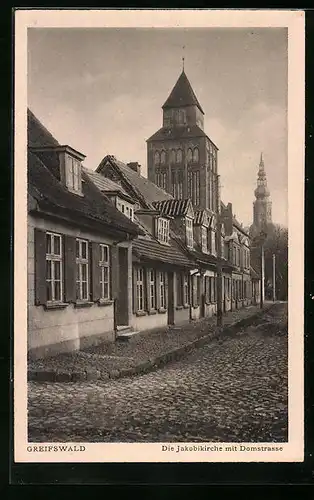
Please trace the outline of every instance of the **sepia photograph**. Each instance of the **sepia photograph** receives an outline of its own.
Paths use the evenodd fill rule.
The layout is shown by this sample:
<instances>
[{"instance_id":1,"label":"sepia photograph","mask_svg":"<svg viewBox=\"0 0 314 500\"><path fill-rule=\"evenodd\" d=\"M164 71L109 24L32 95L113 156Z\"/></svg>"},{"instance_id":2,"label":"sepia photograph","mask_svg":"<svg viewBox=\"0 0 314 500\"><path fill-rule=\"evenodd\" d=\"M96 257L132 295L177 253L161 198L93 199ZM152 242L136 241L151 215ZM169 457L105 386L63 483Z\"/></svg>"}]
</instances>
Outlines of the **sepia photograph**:
<instances>
[{"instance_id":1,"label":"sepia photograph","mask_svg":"<svg viewBox=\"0 0 314 500\"><path fill-rule=\"evenodd\" d=\"M248 452L273 457L289 443L291 394L289 368L292 340L301 345L302 331L291 330L289 310L291 303L291 235L290 196L288 119L289 43L288 26L233 25L194 26L106 25L31 25L26 28L24 109L25 172L26 284L25 381L25 456L42 455L53 461L60 452L82 462L89 444L156 444L161 460L183 460L191 453L204 453L210 462L212 453L236 453L240 462ZM301 183L302 169L295 169L296 178Z\"/></svg>"}]
</instances>

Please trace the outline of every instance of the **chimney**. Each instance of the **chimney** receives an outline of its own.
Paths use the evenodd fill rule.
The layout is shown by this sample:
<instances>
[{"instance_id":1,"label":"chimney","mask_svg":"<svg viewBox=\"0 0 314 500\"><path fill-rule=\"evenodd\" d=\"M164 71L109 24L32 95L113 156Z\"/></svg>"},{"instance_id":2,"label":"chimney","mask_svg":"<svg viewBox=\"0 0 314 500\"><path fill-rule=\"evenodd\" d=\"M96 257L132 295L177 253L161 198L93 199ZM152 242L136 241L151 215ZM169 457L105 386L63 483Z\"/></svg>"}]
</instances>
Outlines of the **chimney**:
<instances>
[{"instance_id":1,"label":"chimney","mask_svg":"<svg viewBox=\"0 0 314 500\"><path fill-rule=\"evenodd\" d=\"M127 163L127 166L137 173L139 176L141 173L141 165L137 162L131 162Z\"/></svg>"}]
</instances>

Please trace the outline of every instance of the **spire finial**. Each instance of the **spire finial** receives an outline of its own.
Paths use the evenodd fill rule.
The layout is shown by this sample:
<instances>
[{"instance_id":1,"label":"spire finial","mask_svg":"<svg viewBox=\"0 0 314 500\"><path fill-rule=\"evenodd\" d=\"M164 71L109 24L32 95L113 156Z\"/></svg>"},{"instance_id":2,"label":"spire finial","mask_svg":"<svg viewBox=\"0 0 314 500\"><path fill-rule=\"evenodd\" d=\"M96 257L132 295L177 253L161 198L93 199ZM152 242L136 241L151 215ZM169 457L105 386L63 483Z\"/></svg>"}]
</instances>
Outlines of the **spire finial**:
<instances>
[{"instance_id":1,"label":"spire finial","mask_svg":"<svg viewBox=\"0 0 314 500\"><path fill-rule=\"evenodd\" d=\"M264 163L263 162L263 152L261 152L260 160L260 164Z\"/></svg>"},{"instance_id":2,"label":"spire finial","mask_svg":"<svg viewBox=\"0 0 314 500\"><path fill-rule=\"evenodd\" d=\"M182 65L182 69L183 73L185 68L184 67L185 58L184 55L185 44L183 47Z\"/></svg>"}]
</instances>

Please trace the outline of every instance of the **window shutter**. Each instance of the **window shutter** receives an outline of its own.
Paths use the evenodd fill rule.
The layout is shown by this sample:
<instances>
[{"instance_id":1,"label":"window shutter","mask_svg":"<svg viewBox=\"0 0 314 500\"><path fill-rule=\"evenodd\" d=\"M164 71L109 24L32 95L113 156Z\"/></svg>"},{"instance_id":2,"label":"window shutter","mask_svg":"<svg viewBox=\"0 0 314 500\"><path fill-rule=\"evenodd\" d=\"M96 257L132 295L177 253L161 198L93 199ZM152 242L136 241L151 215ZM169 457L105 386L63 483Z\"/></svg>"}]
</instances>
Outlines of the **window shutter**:
<instances>
[{"instance_id":1,"label":"window shutter","mask_svg":"<svg viewBox=\"0 0 314 500\"><path fill-rule=\"evenodd\" d=\"M113 299L117 299L118 297L119 271L119 250L117 246L111 246L110 249L110 272L111 298Z\"/></svg>"},{"instance_id":2,"label":"window shutter","mask_svg":"<svg viewBox=\"0 0 314 500\"><path fill-rule=\"evenodd\" d=\"M193 276L192 279L192 299L193 307L196 307L197 305L197 281L196 276Z\"/></svg>"},{"instance_id":3,"label":"window shutter","mask_svg":"<svg viewBox=\"0 0 314 500\"><path fill-rule=\"evenodd\" d=\"M152 310L151 309L150 298L150 274L151 270L150 268L146 268L145 270L144 279L144 288L146 293L145 294L145 302L144 302L146 306L145 310L148 311Z\"/></svg>"},{"instance_id":4,"label":"window shutter","mask_svg":"<svg viewBox=\"0 0 314 500\"><path fill-rule=\"evenodd\" d=\"M133 302L132 300L133 306L133 313L136 313L137 309L137 287L136 278L137 270L135 266L133 266L133 292L132 296Z\"/></svg>"},{"instance_id":5,"label":"window shutter","mask_svg":"<svg viewBox=\"0 0 314 500\"><path fill-rule=\"evenodd\" d=\"M40 229L35 228L34 232L35 240L35 305L43 305L46 301L47 296L46 291L46 232Z\"/></svg>"},{"instance_id":6,"label":"window shutter","mask_svg":"<svg viewBox=\"0 0 314 500\"><path fill-rule=\"evenodd\" d=\"M100 257L100 244L96 242L91 242L91 269L92 285L91 289L92 293L92 300L95 301L99 300L101 296L101 285L100 287L101 270L99 265ZM111 259L111 254L110 257Z\"/></svg>"},{"instance_id":7,"label":"window shutter","mask_svg":"<svg viewBox=\"0 0 314 500\"><path fill-rule=\"evenodd\" d=\"M64 238L64 257L65 255L64 264L65 288L65 302L76 302L76 238L66 235Z\"/></svg>"},{"instance_id":8,"label":"window shutter","mask_svg":"<svg viewBox=\"0 0 314 500\"><path fill-rule=\"evenodd\" d=\"M156 307L158 311L160 308L161 297L160 296L160 271L156 271Z\"/></svg>"}]
</instances>

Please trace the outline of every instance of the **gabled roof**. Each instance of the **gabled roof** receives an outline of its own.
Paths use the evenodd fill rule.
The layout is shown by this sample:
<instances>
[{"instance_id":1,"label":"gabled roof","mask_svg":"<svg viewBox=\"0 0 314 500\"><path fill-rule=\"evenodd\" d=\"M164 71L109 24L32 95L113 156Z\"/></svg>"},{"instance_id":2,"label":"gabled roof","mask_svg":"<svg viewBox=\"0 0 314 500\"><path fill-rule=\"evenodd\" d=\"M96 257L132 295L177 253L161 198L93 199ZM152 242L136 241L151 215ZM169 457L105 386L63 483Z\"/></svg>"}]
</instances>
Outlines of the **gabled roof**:
<instances>
[{"instance_id":1,"label":"gabled roof","mask_svg":"<svg viewBox=\"0 0 314 500\"><path fill-rule=\"evenodd\" d=\"M169 96L166 101L162 107L163 109L168 108L172 108L186 106L196 105L204 115L204 112L197 98L187 77L184 70L183 70L171 92Z\"/></svg>"},{"instance_id":2,"label":"gabled roof","mask_svg":"<svg viewBox=\"0 0 314 500\"><path fill-rule=\"evenodd\" d=\"M193 207L190 199L181 200L175 199L169 199L169 200L154 202L153 205L155 208L161 212L161 215L166 215L174 217L181 216L186 216L191 210L193 213Z\"/></svg>"},{"instance_id":3,"label":"gabled roof","mask_svg":"<svg viewBox=\"0 0 314 500\"><path fill-rule=\"evenodd\" d=\"M109 163L125 182L129 186L131 191L137 196L138 200L148 207L155 201L170 199L173 197L160 188L148 179L138 174L128 166L111 155L106 155L97 168L95 172L101 173L105 168L107 163Z\"/></svg>"},{"instance_id":4,"label":"gabled roof","mask_svg":"<svg viewBox=\"0 0 314 500\"><path fill-rule=\"evenodd\" d=\"M202 209L204 210L199 210L195 211L194 209L194 225L197 226L204 224L205 226L210 225L213 214L211 214L206 210Z\"/></svg>"},{"instance_id":5,"label":"gabled roof","mask_svg":"<svg viewBox=\"0 0 314 500\"><path fill-rule=\"evenodd\" d=\"M188 267L192 268L195 267L195 263L189 259L187 255L179 249L173 240L170 245L161 245L158 241L151 239L137 238L133 243L132 247L135 254L139 256L145 260L162 262L166 264L172 264L184 267Z\"/></svg>"},{"instance_id":6,"label":"gabled roof","mask_svg":"<svg viewBox=\"0 0 314 500\"><path fill-rule=\"evenodd\" d=\"M163 141L169 140L190 138L201 137L206 137L209 139L205 132L197 125L183 125L185 126L170 127L172 128L166 127L162 127L155 133L147 139L147 142L158 140Z\"/></svg>"},{"instance_id":7,"label":"gabled roof","mask_svg":"<svg viewBox=\"0 0 314 500\"><path fill-rule=\"evenodd\" d=\"M36 153L29 149L28 154L28 187L29 193L37 203L32 206L33 209L38 207L41 212L47 212L63 219L69 219L73 222L91 226L93 222L99 228L110 230L114 232L121 232L136 235L141 233L140 229L131 221L116 209L108 198L102 194L100 190L96 187L84 170L82 172L82 190L83 196L72 193L60 182L51 169L44 162L43 157L39 158ZM58 146L58 142L54 138L32 113L28 111L28 138L30 147L54 146Z\"/></svg>"},{"instance_id":8,"label":"gabled roof","mask_svg":"<svg viewBox=\"0 0 314 500\"><path fill-rule=\"evenodd\" d=\"M88 168L84 167L82 169L89 177L98 188L102 191L120 191L125 194L127 194L123 188L119 183L115 182L92 170Z\"/></svg>"}]
</instances>

